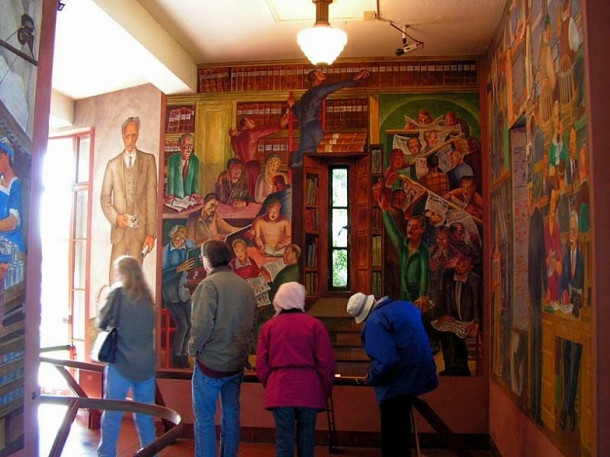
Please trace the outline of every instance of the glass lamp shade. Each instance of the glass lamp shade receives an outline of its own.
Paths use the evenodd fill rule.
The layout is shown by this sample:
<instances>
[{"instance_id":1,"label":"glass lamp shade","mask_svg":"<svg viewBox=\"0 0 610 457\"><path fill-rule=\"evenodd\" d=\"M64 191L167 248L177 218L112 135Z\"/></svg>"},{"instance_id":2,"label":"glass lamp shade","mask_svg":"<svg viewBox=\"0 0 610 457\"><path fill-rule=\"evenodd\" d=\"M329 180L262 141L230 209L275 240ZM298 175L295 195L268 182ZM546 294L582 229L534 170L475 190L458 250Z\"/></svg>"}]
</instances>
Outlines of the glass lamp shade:
<instances>
[{"instance_id":1,"label":"glass lamp shade","mask_svg":"<svg viewBox=\"0 0 610 457\"><path fill-rule=\"evenodd\" d=\"M297 36L297 41L300 47L306 56L313 65L321 65L319 64L331 65L340 54L347 42L347 35L342 29L333 28L326 24L320 25L317 24L310 28L300 31Z\"/></svg>"}]
</instances>

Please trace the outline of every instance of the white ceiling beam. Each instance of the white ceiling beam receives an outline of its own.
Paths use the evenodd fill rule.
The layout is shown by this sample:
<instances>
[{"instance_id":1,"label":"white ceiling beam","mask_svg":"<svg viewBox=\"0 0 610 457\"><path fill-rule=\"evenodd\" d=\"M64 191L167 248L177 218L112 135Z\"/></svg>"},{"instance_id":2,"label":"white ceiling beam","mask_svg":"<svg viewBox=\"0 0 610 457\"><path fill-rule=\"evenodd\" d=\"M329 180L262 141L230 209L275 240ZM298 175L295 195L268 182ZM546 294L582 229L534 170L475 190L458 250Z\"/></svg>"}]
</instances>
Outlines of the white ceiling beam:
<instances>
[{"instance_id":1,"label":"white ceiling beam","mask_svg":"<svg viewBox=\"0 0 610 457\"><path fill-rule=\"evenodd\" d=\"M142 56L142 64L152 65L146 74L152 84L166 94L196 93L197 89L197 67L192 58L142 6L136 0L94 0L96 4L139 43L149 53Z\"/></svg>"}]
</instances>

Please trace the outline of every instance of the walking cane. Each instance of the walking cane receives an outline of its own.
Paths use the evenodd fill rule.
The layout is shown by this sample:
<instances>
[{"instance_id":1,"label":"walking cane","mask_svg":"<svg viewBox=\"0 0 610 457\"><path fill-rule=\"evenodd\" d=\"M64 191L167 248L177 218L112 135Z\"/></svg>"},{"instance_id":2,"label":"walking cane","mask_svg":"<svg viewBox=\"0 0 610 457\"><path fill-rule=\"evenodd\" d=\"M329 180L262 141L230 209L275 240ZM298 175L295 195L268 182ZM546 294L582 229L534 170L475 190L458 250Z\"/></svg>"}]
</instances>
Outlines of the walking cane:
<instances>
[{"instance_id":1,"label":"walking cane","mask_svg":"<svg viewBox=\"0 0 610 457\"><path fill-rule=\"evenodd\" d=\"M418 457L422 457L420 450L420 447L418 435L416 423L413 411L413 409L411 409L411 418L412 422L413 432L415 436L415 439L417 454Z\"/></svg>"}]
</instances>

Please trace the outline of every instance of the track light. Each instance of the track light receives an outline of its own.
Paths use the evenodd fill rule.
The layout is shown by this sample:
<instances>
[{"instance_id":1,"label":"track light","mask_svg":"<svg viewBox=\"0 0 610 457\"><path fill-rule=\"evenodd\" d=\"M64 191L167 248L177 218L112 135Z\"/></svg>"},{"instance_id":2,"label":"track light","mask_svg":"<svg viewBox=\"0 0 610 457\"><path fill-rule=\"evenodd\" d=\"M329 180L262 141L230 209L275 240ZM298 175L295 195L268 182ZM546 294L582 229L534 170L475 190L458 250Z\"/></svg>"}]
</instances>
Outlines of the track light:
<instances>
[{"instance_id":1,"label":"track light","mask_svg":"<svg viewBox=\"0 0 610 457\"><path fill-rule=\"evenodd\" d=\"M405 54L409 53L415 50L423 47L423 43L416 43L415 42L405 45L401 48L397 48L395 52L396 56L401 56Z\"/></svg>"},{"instance_id":2,"label":"track light","mask_svg":"<svg viewBox=\"0 0 610 457\"><path fill-rule=\"evenodd\" d=\"M401 25L400 28L395 24L393 22L389 22L392 27L398 30L402 33L402 47L395 50L396 56L401 56L403 55L424 47L424 42L415 39L409 35L408 35L407 31L408 25ZM412 41L408 43L408 37Z\"/></svg>"}]
</instances>

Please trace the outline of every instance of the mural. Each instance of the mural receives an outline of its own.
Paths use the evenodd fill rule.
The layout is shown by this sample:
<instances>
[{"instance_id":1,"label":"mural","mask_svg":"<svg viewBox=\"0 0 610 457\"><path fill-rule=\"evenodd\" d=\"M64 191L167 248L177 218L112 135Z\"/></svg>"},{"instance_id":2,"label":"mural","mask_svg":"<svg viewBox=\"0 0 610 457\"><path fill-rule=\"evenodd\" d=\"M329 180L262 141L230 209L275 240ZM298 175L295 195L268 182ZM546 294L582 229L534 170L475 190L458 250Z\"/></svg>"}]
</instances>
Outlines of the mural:
<instances>
[{"instance_id":1,"label":"mural","mask_svg":"<svg viewBox=\"0 0 610 457\"><path fill-rule=\"evenodd\" d=\"M489 77L490 147L492 154L492 211L491 226L494 251L492 262L493 343L492 362L494 378L512 393L517 404L548 432L567 455L587 455L591 453L593 419L591 408L591 240L589 222L588 160L585 107L583 28L582 5L579 0L515 0L509 5L506 23L498 30L489 54ZM524 23L519 33L514 33L518 22Z\"/></svg>"},{"instance_id":2,"label":"mural","mask_svg":"<svg viewBox=\"0 0 610 457\"><path fill-rule=\"evenodd\" d=\"M140 130L140 117L128 117L121 126L121 132L124 148L120 153L108 161L104 174L100 198L100 203L105 217L111 225L111 235L110 239L112 246L109 266L109 285L114 282L114 260L123 255L129 255L141 261L153 249L157 232L157 172L155 156L136 148Z\"/></svg>"},{"instance_id":3,"label":"mural","mask_svg":"<svg viewBox=\"0 0 610 457\"><path fill-rule=\"evenodd\" d=\"M441 376L469 376L477 373L482 341L483 258L482 227L484 204L481 194L481 160L478 94L435 94L431 95L379 96L381 138L383 142L386 168L382 178L374 185L374 192L380 206L386 234L385 293L393 297L411 301L422 310L425 324Z\"/></svg>"},{"instance_id":4,"label":"mural","mask_svg":"<svg viewBox=\"0 0 610 457\"><path fill-rule=\"evenodd\" d=\"M23 132L32 140L33 124L34 102L36 83L42 2L37 0L7 0L0 3L0 102Z\"/></svg>"},{"instance_id":5,"label":"mural","mask_svg":"<svg viewBox=\"0 0 610 457\"><path fill-rule=\"evenodd\" d=\"M163 306L169 311L177 328L172 338L171 365L179 368L188 366L186 347L189 335L190 295L206 274L199 257L200 245L211 239L224 240L233 249L234 257L230 264L234 271L252 285L258 300L260 325L275 314L271 305L275 293L282 283L300 279L298 264L301 249L292 242L291 224L292 218L292 189L286 155L259 147L260 140L285 128L288 122L287 106L284 111L274 113L274 121L258 127L255 118L246 114L237 120L238 129L230 129L229 134L234 155L227 161L225 169L218 176L212 188L201 189L198 182L199 159L192 151L197 150L192 134L181 135L177 143L179 150L167 157L167 177L165 181L165 202L163 216Z\"/></svg>"},{"instance_id":6,"label":"mural","mask_svg":"<svg viewBox=\"0 0 610 457\"><path fill-rule=\"evenodd\" d=\"M41 18L42 2L35 0L7 0L0 3L0 456L12 454L23 447L24 362L25 348L25 276L27 257L27 247L25 242L28 227L31 181L31 162L34 102L38 68L38 48Z\"/></svg>"}]
</instances>

